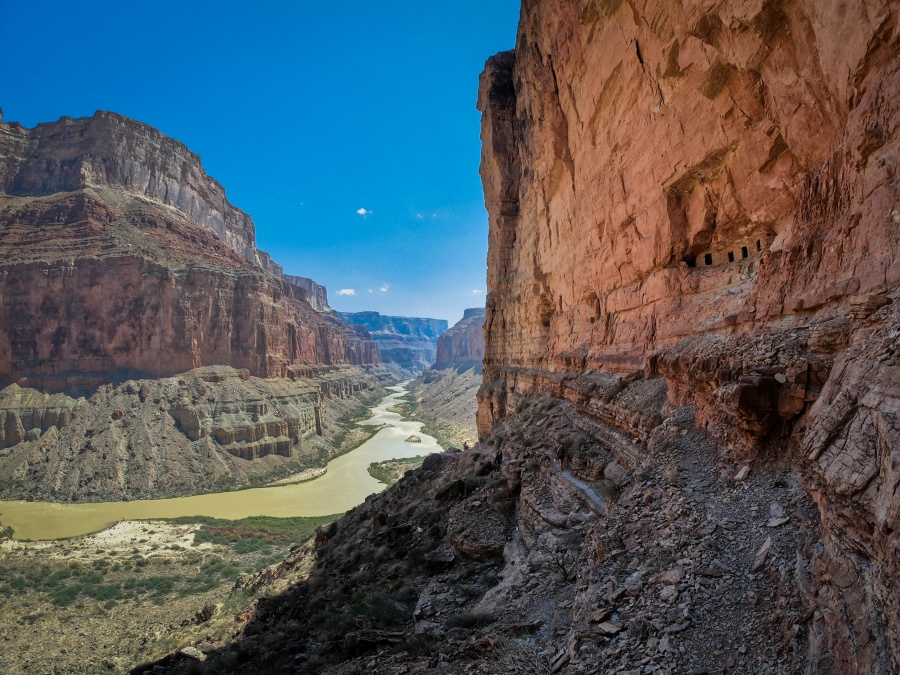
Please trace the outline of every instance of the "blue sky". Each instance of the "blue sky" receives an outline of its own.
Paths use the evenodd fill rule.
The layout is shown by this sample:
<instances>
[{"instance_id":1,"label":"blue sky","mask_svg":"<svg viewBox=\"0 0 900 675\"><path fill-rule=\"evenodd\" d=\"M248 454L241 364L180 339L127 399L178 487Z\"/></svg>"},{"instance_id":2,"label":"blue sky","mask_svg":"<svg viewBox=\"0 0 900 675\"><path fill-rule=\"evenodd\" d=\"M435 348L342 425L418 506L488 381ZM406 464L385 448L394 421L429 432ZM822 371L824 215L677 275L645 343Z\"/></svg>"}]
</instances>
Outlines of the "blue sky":
<instances>
[{"instance_id":1,"label":"blue sky","mask_svg":"<svg viewBox=\"0 0 900 675\"><path fill-rule=\"evenodd\" d=\"M251 214L257 226L257 243L290 273L311 277L328 287L330 304L343 311L368 311L459 320L464 308L484 305L487 223L479 175L479 113L475 110L478 76L487 57L514 46L519 0L400 0L332 3L163 0L150 4L103 0L89 3L5 1L0 4L0 101L5 119L30 126L64 116L88 116L98 109L112 110L145 122L176 138L200 155L207 171L224 185L231 202Z\"/></svg>"}]
</instances>

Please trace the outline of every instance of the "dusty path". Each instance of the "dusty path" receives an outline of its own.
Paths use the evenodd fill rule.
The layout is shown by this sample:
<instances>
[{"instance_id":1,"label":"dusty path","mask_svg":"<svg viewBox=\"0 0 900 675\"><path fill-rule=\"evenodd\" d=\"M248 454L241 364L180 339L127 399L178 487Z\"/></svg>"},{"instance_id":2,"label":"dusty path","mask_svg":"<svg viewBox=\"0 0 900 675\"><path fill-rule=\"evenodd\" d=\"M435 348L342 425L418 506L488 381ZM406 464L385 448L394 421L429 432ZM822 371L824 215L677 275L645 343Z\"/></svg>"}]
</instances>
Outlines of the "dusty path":
<instances>
[{"instance_id":1,"label":"dusty path","mask_svg":"<svg viewBox=\"0 0 900 675\"><path fill-rule=\"evenodd\" d=\"M570 472L565 469L560 471L561 476L571 484L580 490L586 504L590 510L599 516L605 515L607 510L607 504L605 499L586 483L576 477Z\"/></svg>"}]
</instances>

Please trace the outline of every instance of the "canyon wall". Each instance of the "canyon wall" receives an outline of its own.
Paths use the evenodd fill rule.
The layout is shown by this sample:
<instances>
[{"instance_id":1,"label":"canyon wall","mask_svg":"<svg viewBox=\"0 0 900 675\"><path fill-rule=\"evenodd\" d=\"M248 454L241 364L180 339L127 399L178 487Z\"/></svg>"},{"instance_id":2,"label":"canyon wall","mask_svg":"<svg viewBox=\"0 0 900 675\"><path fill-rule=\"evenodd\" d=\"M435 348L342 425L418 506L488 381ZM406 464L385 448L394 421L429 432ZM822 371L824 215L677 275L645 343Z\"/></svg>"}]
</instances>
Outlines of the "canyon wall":
<instances>
[{"instance_id":1,"label":"canyon wall","mask_svg":"<svg viewBox=\"0 0 900 675\"><path fill-rule=\"evenodd\" d=\"M286 378L255 378L245 369L215 366L195 369L175 377L135 379L102 385L81 396L56 393L14 384L0 390L0 499L25 499L102 501L169 497L265 483L318 465L360 441L360 433L346 434L346 427L364 404L378 395L377 379L363 368L315 366Z\"/></svg>"},{"instance_id":2,"label":"canyon wall","mask_svg":"<svg viewBox=\"0 0 900 675\"><path fill-rule=\"evenodd\" d=\"M66 117L28 129L14 123L0 125L0 193L17 196L43 196L101 186L110 187L147 198L173 208L199 226L212 232L231 249L272 272L280 273L281 269L255 247L255 226L248 215L228 202L223 187L205 173L198 156L177 140L168 137L150 126L111 112L99 111L89 118L74 119Z\"/></svg>"},{"instance_id":3,"label":"canyon wall","mask_svg":"<svg viewBox=\"0 0 900 675\"><path fill-rule=\"evenodd\" d=\"M310 280L286 279L266 255L256 249L251 218L227 202L223 188L203 171L199 158L182 145L147 126L111 113L97 113L94 117L39 125L30 131L16 124L0 124L0 253L0 385L37 375L50 387L83 373L135 373L161 377L207 365L229 365L265 377L284 377L294 364L377 364L377 348L367 336L327 313L326 290Z\"/></svg>"},{"instance_id":4,"label":"canyon wall","mask_svg":"<svg viewBox=\"0 0 900 675\"><path fill-rule=\"evenodd\" d=\"M465 309L463 318L439 336L435 363L416 378L410 387L414 394L414 405L411 412L412 418L425 422L424 431L434 436L444 448L473 446L478 436L476 421L477 401L476 396L482 380L482 360L484 356L484 342L483 331L485 310L481 308Z\"/></svg>"},{"instance_id":5,"label":"canyon wall","mask_svg":"<svg viewBox=\"0 0 900 675\"><path fill-rule=\"evenodd\" d=\"M484 357L484 339L483 332L485 313L484 308L472 308L465 310L463 318L439 337L436 352L435 368L440 368L467 363L480 363Z\"/></svg>"},{"instance_id":6,"label":"canyon wall","mask_svg":"<svg viewBox=\"0 0 900 675\"><path fill-rule=\"evenodd\" d=\"M306 299L312 308L319 312L329 313L333 311L328 304L327 289L323 286L308 278L284 274L283 279L292 285L303 289L306 293Z\"/></svg>"},{"instance_id":7,"label":"canyon wall","mask_svg":"<svg viewBox=\"0 0 900 675\"><path fill-rule=\"evenodd\" d=\"M384 316L376 312L363 312L349 313L337 312L338 316L346 322L363 327L367 330L378 345L383 362L394 364L407 371L417 373L427 368L435 361L438 339L448 328L448 321L428 318Z\"/></svg>"},{"instance_id":8,"label":"canyon wall","mask_svg":"<svg viewBox=\"0 0 900 675\"><path fill-rule=\"evenodd\" d=\"M281 268L255 247L253 221L227 201L223 188L205 173L198 157L178 142L145 125L111 113L100 112L88 119L64 119L30 129L0 122L0 424L0 496L111 499L209 490L223 480L237 486L265 474L322 460L336 449L328 444L337 434L324 427L372 398L390 375L379 369L379 348L365 329L342 322L328 307L325 288L306 278L282 276ZM193 382L187 389L207 391L208 401L182 402L175 376ZM243 374L204 386L203 368L222 368ZM234 419L218 422L222 406L233 410ZM248 386L246 378L265 378ZM301 448L303 437L314 438Z\"/></svg>"},{"instance_id":9,"label":"canyon wall","mask_svg":"<svg viewBox=\"0 0 900 675\"><path fill-rule=\"evenodd\" d=\"M690 407L694 423L712 437L720 462L787 461L819 508L821 556L812 569L816 615L805 642L807 664L816 672L892 672L900 667L900 623L890 580L900 569L897 475L892 456L900 442L896 298L900 297L900 187L896 179L900 109L900 47L897 3L877 0L856 3L771 0L733 3L524 0L515 51L489 59L480 84L485 198L490 216L484 381L479 394L479 431L483 436L535 394L549 391L643 443L672 410ZM616 391L642 379L665 390L669 411L654 415L616 407Z\"/></svg>"}]
</instances>

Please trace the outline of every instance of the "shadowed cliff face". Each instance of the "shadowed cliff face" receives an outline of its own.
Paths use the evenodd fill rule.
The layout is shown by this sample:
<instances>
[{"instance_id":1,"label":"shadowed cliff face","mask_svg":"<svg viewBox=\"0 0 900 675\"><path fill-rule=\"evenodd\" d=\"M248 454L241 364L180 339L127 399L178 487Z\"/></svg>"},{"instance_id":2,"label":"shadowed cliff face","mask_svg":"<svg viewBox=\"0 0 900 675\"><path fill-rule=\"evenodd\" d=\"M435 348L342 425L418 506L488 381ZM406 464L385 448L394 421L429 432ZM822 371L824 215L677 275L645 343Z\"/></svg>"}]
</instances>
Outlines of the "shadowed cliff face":
<instances>
[{"instance_id":1,"label":"shadowed cliff face","mask_svg":"<svg viewBox=\"0 0 900 675\"><path fill-rule=\"evenodd\" d=\"M484 114L482 174L490 217L485 369L478 416L482 436L534 394L546 390L597 417L603 407L596 384L606 378L660 378L671 407L692 406L695 423L711 432L719 459L760 462L787 457L820 508L823 559L809 570L819 595L804 658L824 672L887 672L900 666L900 629L888 581L900 568L895 542L900 525L893 452L900 442L896 299L900 296L900 187L895 178L900 118L900 51L895 4L873 0L854 4L772 1L760 3L651 3L524 0L516 50L487 61L478 104Z\"/></svg>"}]
</instances>

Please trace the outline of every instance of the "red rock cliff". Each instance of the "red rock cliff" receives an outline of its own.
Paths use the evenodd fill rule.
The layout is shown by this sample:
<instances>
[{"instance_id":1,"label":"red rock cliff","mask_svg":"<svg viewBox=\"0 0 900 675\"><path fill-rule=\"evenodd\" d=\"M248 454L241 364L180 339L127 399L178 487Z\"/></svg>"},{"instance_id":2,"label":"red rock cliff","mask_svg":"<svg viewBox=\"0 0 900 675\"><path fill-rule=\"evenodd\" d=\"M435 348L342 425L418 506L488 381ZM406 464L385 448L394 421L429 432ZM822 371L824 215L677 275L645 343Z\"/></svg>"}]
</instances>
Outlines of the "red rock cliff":
<instances>
[{"instance_id":1,"label":"red rock cliff","mask_svg":"<svg viewBox=\"0 0 900 675\"><path fill-rule=\"evenodd\" d=\"M460 364L472 362L481 362L484 357L484 342L483 331L485 312L484 308L474 308L465 310L463 319L456 323L446 332L440 335L437 346L436 359L434 367L438 369L447 367L453 364Z\"/></svg>"},{"instance_id":2,"label":"red rock cliff","mask_svg":"<svg viewBox=\"0 0 900 675\"><path fill-rule=\"evenodd\" d=\"M818 616L809 644L811 664L822 658L842 672L893 672L900 667L900 608L890 580L900 568L897 474L892 457L900 442L900 364L897 352L900 219L896 158L900 143L900 56L897 3L874 0L856 3L773 0L718 4L703 2L617 2L524 0L516 50L490 59L481 82L483 180L490 217L485 372L479 399L479 431L483 435L531 394L548 390L596 413L608 411L607 402L593 399L587 378L663 377L671 406L696 405L696 421L717 439L720 457L735 459L788 455L820 507L824 554L817 564Z\"/></svg>"},{"instance_id":3,"label":"red rock cliff","mask_svg":"<svg viewBox=\"0 0 900 675\"><path fill-rule=\"evenodd\" d=\"M229 365L265 377L285 376L294 365L379 363L377 345L335 317L316 313L306 291L286 282L268 256L255 248L253 223L248 216L228 203L221 186L205 174L198 158L181 144L140 123L109 113L82 120L65 119L28 130L16 124L0 124L0 348L0 387L23 377L59 386L78 374L126 371L162 377L205 365Z\"/></svg>"}]
</instances>

